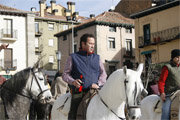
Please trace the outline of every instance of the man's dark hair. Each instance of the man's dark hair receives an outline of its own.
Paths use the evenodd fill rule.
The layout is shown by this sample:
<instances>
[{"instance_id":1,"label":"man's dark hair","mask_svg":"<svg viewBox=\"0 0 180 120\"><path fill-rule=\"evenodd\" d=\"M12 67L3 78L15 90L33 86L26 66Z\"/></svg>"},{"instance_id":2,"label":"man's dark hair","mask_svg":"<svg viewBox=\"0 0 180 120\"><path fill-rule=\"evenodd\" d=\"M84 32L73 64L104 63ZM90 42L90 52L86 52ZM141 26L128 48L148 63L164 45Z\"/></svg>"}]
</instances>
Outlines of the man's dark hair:
<instances>
[{"instance_id":1,"label":"man's dark hair","mask_svg":"<svg viewBox=\"0 0 180 120\"><path fill-rule=\"evenodd\" d=\"M87 34L82 35L80 39L80 49L82 49L82 43L83 41L86 45L87 39L88 37L93 38L95 39L94 35L86 33Z\"/></svg>"}]
</instances>

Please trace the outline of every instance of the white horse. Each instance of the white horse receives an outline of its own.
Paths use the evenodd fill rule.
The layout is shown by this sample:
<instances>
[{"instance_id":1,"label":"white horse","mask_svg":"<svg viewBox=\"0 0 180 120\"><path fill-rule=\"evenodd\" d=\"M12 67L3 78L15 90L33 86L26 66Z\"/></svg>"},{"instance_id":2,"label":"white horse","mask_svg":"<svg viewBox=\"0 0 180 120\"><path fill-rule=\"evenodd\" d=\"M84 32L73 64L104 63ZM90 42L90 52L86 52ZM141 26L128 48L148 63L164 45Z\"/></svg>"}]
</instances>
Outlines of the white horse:
<instances>
[{"instance_id":1,"label":"white horse","mask_svg":"<svg viewBox=\"0 0 180 120\"><path fill-rule=\"evenodd\" d=\"M141 113L142 115L140 119L141 120L161 120L161 118L162 110L161 112L162 106L162 102L161 100L158 104L160 105L157 105L157 103L160 99L161 98L157 95L152 95L145 97L141 102L141 107L140 105L141 109ZM180 120L180 102L179 105L177 104L179 107L179 111L178 120ZM153 109L156 107L154 106L158 106L157 110ZM180 101L180 98L179 99Z\"/></svg>"},{"instance_id":2,"label":"white horse","mask_svg":"<svg viewBox=\"0 0 180 120\"><path fill-rule=\"evenodd\" d=\"M47 78L46 80L41 70L37 68L36 64L33 68L27 68L17 73L5 82L0 88L0 119L13 119L20 120L26 119L26 117L29 111L30 104L32 100L38 100L43 103L50 101L52 96L47 83Z\"/></svg>"},{"instance_id":3,"label":"white horse","mask_svg":"<svg viewBox=\"0 0 180 120\"><path fill-rule=\"evenodd\" d=\"M130 118L133 119L138 119L141 115L140 108L137 107L137 98L141 93L144 89L140 76L142 72L143 68L143 64L140 64L136 72L125 67L122 69L117 70L110 75L107 81L98 94L95 95L91 100L87 109L86 119L89 120L116 120L122 119L122 120L126 119L125 112L124 113L125 108L125 104L127 106L127 110ZM70 107L71 96L70 92L66 94L61 96L55 101L51 112L51 116L52 120L59 120L59 119L63 120L67 120ZM61 107L65 102L65 104L62 110Z\"/></svg>"}]
</instances>

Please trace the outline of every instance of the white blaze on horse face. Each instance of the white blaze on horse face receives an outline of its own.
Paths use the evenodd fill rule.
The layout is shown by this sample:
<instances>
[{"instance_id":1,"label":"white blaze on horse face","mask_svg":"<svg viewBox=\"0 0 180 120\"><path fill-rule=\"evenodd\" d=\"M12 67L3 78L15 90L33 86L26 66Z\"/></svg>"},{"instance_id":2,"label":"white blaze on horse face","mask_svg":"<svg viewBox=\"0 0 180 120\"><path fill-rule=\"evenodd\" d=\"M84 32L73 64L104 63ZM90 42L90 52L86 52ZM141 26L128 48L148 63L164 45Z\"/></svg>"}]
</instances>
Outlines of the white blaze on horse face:
<instances>
[{"instance_id":1,"label":"white blaze on horse face","mask_svg":"<svg viewBox=\"0 0 180 120\"><path fill-rule=\"evenodd\" d=\"M128 70L127 73L127 79L128 83L125 85L127 85L127 89L126 94L127 92L128 103L126 103L130 106L137 106L138 104L138 96L141 95L142 90L144 89L140 76L142 72L143 68L143 64L140 64L140 65L137 70L138 71ZM139 119L141 115L141 113L140 108L132 108L130 107L129 111L129 115L131 119Z\"/></svg>"},{"instance_id":2,"label":"white blaze on horse face","mask_svg":"<svg viewBox=\"0 0 180 120\"><path fill-rule=\"evenodd\" d=\"M32 95L35 97L41 97L38 99L42 100L41 99L45 100L43 99L50 98L48 99L52 98L52 95L49 89L49 88L48 84L44 84L46 83L46 80L42 72L35 70L37 72L34 72L34 75L31 75L30 79L27 81L31 83L30 84L29 91L30 89L31 93L35 93Z\"/></svg>"}]
</instances>

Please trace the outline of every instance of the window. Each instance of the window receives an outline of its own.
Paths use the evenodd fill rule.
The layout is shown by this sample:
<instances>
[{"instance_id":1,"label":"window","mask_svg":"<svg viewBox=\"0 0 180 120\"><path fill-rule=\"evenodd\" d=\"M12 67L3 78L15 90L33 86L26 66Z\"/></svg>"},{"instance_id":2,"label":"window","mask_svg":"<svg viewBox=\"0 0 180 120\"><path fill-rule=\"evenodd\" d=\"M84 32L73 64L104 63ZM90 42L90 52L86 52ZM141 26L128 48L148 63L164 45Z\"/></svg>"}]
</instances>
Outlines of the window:
<instances>
[{"instance_id":1,"label":"window","mask_svg":"<svg viewBox=\"0 0 180 120\"><path fill-rule=\"evenodd\" d=\"M49 56L49 63L54 63L54 56Z\"/></svg>"},{"instance_id":2,"label":"window","mask_svg":"<svg viewBox=\"0 0 180 120\"><path fill-rule=\"evenodd\" d=\"M132 40L130 39L126 39L126 51L132 51Z\"/></svg>"},{"instance_id":3,"label":"window","mask_svg":"<svg viewBox=\"0 0 180 120\"><path fill-rule=\"evenodd\" d=\"M54 40L53 39L49 39L49 46L52 46L53 48L54 44Z\"/></svg>"},{"instance_id":4,"label":"window","mask_svg":"<svg viewBox=\"0 0 180 120\"><path fill-rule=\"evenodd\" d=\"M37 22L35 22L35 33L38 33L39 31L39 23Z\"/></svg>"},{"instance_id":5,"label":"window","mask_svg":"<svg viewBox=\"0 0 180 120\"><path fill-rule=\"evenodd\" d=\"M38 48L39 46L39 41L37 37L35 39L35 48Z\"/></svg>"},{"instance_id":6,"label":"window","mask_svg":"<svg viewBox=\"0 0 180 120\"><path fill-rule=\"evenodd\" d=\"M50 30L54 30L54 24L52 23L48 23L48 29Z\"/></svg>"},{"instance_id":7,"label":"window","mask_svg":"<svg viewBox=\"0 0 180 120\"><path fill-rule=\"evenodd\" d=\"M132 33L132 28L126 28L126 33Z\"/></svg>"},{"instance_id":8,"label":"window","mask_svg":"<svg viewBox=\"0 0 180 120\"><path fill-rule=\"evenodd\" d=\"M10 19L4 19L4 23L3 36L4 37L12 38L13 36L12 22L12 20Z\"/></svg>"},{"instance_id":9,"label":"window","mask_svg":"<svg viewBox=\"0 0 180 120\"><path fill-rule=\"evenodd\" d=\"M143 26L144 38L144 45L146 45L150 43L150 24L145 25Z\"/></svg>"},{"instance_id":10,"label":"window","mask_svg":"<svg viewBox=\"0 0 180 120\"><path fill-rule=\"evenodd\" d=\"M109 31L112 32L116 32L116 27L109 26Z\"/></svg>"},{"instance_id":11,"label":"window","mask_svg":"<svg viewBox=\"0 0 180 120\"><path fill-rule=\"evenodd\" d=\"M63 31L68 29L68 25L63 25Z\"/></svg>"},{"instance_id":12,"label":"window","mask_svg":"<svg viewBox=\"0 0 180 120\"><path fill-rule=\"evenodd\" d=\"M111 37L108 38L108 42L109 48L110 48L114 49L115 47L115 38Z\"/></svg>"},{"instance_id":13,"label":"window","mask_svg":"<svg viewBox=\"0 0 180 120\"><path fill-rule=\"evenodd\" d=\"M13 54L12 56L13 50L14 49L6 48L8 49L4 49L4 66L5 70L7 68L12 68L13 66L13 56L12 58Z\"/></svg>"}]
</instances>

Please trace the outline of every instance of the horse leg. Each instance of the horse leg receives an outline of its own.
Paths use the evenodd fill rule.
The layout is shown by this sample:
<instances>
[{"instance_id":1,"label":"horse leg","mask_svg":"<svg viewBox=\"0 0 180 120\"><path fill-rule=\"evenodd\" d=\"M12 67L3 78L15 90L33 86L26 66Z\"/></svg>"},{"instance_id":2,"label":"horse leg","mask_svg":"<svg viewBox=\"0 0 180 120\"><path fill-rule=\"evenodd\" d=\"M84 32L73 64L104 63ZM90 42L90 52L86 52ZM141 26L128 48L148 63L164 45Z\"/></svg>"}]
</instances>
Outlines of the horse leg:
<instances>
[{"instance_id":1,"label":"horse leg","mask_svg":"<svg viewBox=\"0 0 180 120\"><path fill-rule=\"evenodd\" d=\"M32 101L31 105L30 106L29 116L29 120L35 120L36 116L36 108L35 110L36 105L36 101Z\"/></svg>"}]
</instances>

